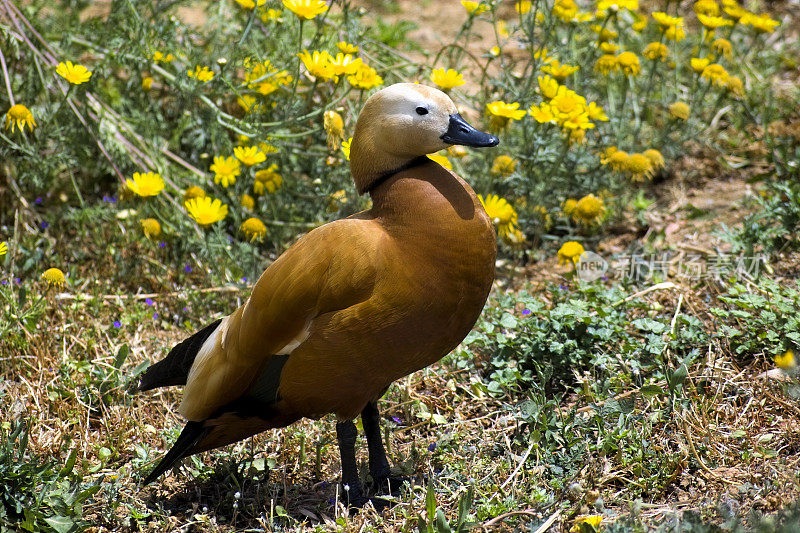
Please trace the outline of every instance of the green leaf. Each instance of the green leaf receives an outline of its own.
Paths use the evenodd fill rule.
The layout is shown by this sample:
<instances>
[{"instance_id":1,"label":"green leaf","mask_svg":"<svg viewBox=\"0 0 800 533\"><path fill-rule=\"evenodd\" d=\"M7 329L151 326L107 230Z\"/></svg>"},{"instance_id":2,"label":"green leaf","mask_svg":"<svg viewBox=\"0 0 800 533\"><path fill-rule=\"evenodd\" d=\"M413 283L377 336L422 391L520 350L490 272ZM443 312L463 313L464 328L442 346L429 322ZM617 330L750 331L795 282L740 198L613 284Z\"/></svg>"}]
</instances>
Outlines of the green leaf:
<instances>
[{"instance_id":1,"label":"green leaf","mask_svg":"<svg viewBox=\"0 0 800 533\"><path fill-rule=\"evenodd\" d=\"M437 509L436 514L436 529L437 533L453 533L450 527L446 517L441 509Z\"/></svg>"},{"instance_id":2,"label":"green leaf","mask_svg":"<svg viewBox=\"0 0 800 533\"><path fill-rule=\"evenodd\" d=\"M113 365L116 369L120 369L126 360L129 355L131 350L127 344L123 344L118 351L115 359Z\"/></svg>"},{"instance_id":3,"label":"green leaf","mask_svg":"<svg viewBox=\"0 0 800 533\"><path fill-rule=\"evenodd\" d=\"M645 395L649 396L664 395L665 391L661 387L657 385L646 385L640 389L640 392Z\"/></svg>"},{"instance_id":4,"label":"green leaf","mask_svg":"<svg viewBox=\"0 0 800 533\"><path fill-rule=\"evenodd\" d=\"M512 314L506 313L502 318L500 323L504 328L509 329L514 329L518 326L518 321Z\"/></svg>"},{"instance_id":5,"label":"green leaf","mask_svg":"<svg viewBox=\"0 0 800 533\"><path fill-rule=\"evenodd\" d=\"M72 449L63 468L61 470L59 474L61 476L65 476L72 472L76 462L77 456L77 449Z\"/></svg>"},{"instance_id":6,"label":"green leaf","mask_svg":"<svg viewBox=\"0 0 800 533\"><path fill-rule=\"evenodd\" d=\"M657 334L663 333L667 328L666 324L647 318L641 318L633 321L632 324L635 327L641 330Z\"/></svg>"},{"instance_id":7,"label":"green leaf","mask_svg":"<svg viewBox=\"0 0 800 533\"><path fill-rule=\"evenodd\" d=\"M436 508L436 503L434 491L432 482L429 482L427 489L426 500L426 510L428 519L432 524L434 520Z\"/></svg>"},{"instance_id":8,"label":"green leaf","mask_svg":"<svg viewBox=\"0 0 800 533\"><path fill-rule=\"evenodd\" d=\"M52 527L57 533L68 533L76 529L77 525L73 519L68 517L62 516L56 516L52 517L48 517L44 519L46 523Z\"/></svg>"},{"instance_id":9,"label":"green leaf","mask_svg":"<svg viewBox=\"0 0 800 533\"><path fill-rule=\"evenodd\" d=\"M458 518L456 530L459 533L466 530L466 526L470 509L472 507L474 496L474 485L470 484L466 493L459 501L458 510Z\"/></svg>"},{"instance_id":10,"label":"green leaf","mask_svg":"<svg viewBox=\"0 0 800 533\"><path fill-rule=\"evenodd\" d=\"M688 374L688 370L685 364L681 364L672 374L669 379L669 386L670 390L674 392L677 388L679 386L683 384Z\"/></svg>"}]
</instances>

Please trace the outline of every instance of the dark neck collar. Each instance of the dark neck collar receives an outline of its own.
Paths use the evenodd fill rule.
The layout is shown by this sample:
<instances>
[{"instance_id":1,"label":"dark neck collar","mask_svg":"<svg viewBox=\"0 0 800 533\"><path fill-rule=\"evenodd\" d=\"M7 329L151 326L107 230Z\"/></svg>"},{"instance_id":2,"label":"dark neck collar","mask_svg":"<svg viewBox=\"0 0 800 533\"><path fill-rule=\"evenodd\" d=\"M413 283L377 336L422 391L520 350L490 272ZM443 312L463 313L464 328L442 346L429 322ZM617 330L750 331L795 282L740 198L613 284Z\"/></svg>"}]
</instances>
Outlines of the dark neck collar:
<instances>
[{"instance_id":1,"label":"dark neck collar","mask_svg":"<svg viewBox=\"0 0 800 533\"><path fill-rule=\"evenodd\" d=\"M374 180L370 186L365 192L370 193L387 180L397 174L401 172L425 163L431 161L427 156L423 155L411 160L398 168L387 172L381 175L375 180Z\"/></svg>"}]
</instances>

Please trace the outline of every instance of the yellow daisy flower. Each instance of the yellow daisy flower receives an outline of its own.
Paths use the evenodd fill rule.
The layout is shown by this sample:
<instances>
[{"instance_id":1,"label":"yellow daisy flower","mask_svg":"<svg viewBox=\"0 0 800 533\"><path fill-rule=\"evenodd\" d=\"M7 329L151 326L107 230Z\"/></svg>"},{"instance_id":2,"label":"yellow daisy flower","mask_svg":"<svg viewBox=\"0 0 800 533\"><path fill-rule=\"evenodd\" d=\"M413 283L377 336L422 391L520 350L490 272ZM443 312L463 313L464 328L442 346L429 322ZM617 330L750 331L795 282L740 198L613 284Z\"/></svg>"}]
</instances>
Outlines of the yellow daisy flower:
<instances>
[{"instance_id":1,"label":"yellow daisy flower","mask_svg":"<svg viewBox=\"0 0 800 533\"><path fill-rule=\"evenodd\" d=\"M158 173L151 172L141 173L137 172L133 174L133 179L127 179L126 182L127 187L138 196L145 197L156 196L164 189L165 185L164 181Z\"/></svg>"},{"instance_id":2,"label":"yellow daisy flower","mask_svg":"<svg viewBox=\"0 0 800 533\"><path fill-rule=\"evenodd\" d=\"M347 160L349 161L350 157L350 153L351 145L353 139L351 136L350 138L346 140L341 143L341 149L343 153L344 153Z\"/></svg>"},{"instance_id":3,"label":"yellow daisy flower","mask_svg":"<svg viewBox=\"0 0 800 533\"><path fill-rule=\"evenodd\" d=\"M260 151L258 147L254 146L247 147L241 146L234 148L234 156L243 164L247 166L253 166L266 160L266 154Z\"/></svg>"},{"instance_id":4,"label":"yellow daisy flower","mask_svg":"<svg viewBox=\"0 0 800 533\"><path fill-rule=\"evenodd\" d=\"M552 99L550 103L552 111L561 119L567 119L577 112L581 112L585 109L586 102L585 98L564 86L560 86L556 94Z\"/></svg>"},{"instance_id":5,"label":"yellow daisy flower","mask_svg":"<svg viewBox=\"0 0 800 533\"><path fill-rule=\"evenodd\" d=\"M204 83L211 81L214 77L214 72L209 69L209 67L197 65L194 70L187 71L187 77L192 78Z\"/></svg>"},{"instance_id":6,"label":"yellow daisy flower","mask_svg":"<svg viewBox=\"0 0 800 533\"><path fill-rule=\"evenodd\" d=\"M348 76L348 82L355 87L360 89L367 90L381 85L385 82L382 77L378 75L377 71L373 68L363 63L355 74Z\"/></svg>"},{"instance_id":7,"label":"yellow daisy flower","mask_svg":"<svg viewBox=\"0 0 800 533\"><path fill-rule=\"evenodd\" d=\"M78 64L74 64L70 61L65 62L60 62L56 69L56 73L68 81L70 84L77 85L87 82L92 75L92 72L88 70L85 66Z\"/></svg>"},{"instance_id":8,"label":"yellow daisy flower","mask_svg":"<svg viewBox=\"0 0 800 533\"><path fill-rule=\"evenodd\" d=\"M581 256L585 251L584 247L579 243L575 241L568 241L561 246L557 253L559 264L573 263L577 263Z\"/></svg>"},{"instance_id":9,"label":"yellow daisy flower","mask_svg":"<svg viewBox=\"0 0 800 533\"><path fill-rule=\"evenodd\" d=\"M531 10L532 6L532 0L520 0L515 3L515 9L520 16L527 14Z\"/></svg>"},{"instance_id":10,"label":"yellow daisy flower","mask_svg":"<svg viewBox=\"0 0 800 533\"><path fill-rule=\"evenodd\" d=\"M630 173L632 181L641 181L651 176L653 171L653 165L650 159L641 153L634 153L627 156L624 162L624 169Z\"/></svg>"},{"instance_id":11,"label":"yellow daisy flower","mask_svg":"<svg viewBox=\"0 0 800 533\"><path fill-rule=\"evenodd\" d=\"M209 197L204 197L200 198L193 198L184 204L190 217L196 221L200 226L206 226L222 220L227 216L228 206L224 204L218 199L213 199Z\"/></svg>"},{"instance_id":12,"label":"yellow daisy flower","mask_svg":"<svg viewBox=\"0 0 800 533\"><path fill-rule=\"evenodd\" d=\"M279 23L283 22L282 16L283 12L272 8L270 8L265 11L261 13L260 17L263 23L268 23L272 22Z\"/></svg>"},{"instance_id":13,"label":"yellow daisy flower","mask_svg":"<svg viewBox=\"0 0 800 533\"><path fill-rule=\"evenodd\" d=\"M210 166L210 170L215 173L214 182L221 185L226 188L235 182L237 176L241 174L240 162L234 157L215 156L212 165Z\"/></svg>"},{"instance_id":14,"label":"yellow daisy flower","mask_svg":"<svg viewBox=\"0 0 800 533\"><path fill-rule=\"evenodd\" d=\"M360 58L355 58L349 54L338 53L335 57L331 56L330 63L331 68L335 76L342 75L353 75L359 71L363 62Z\"/></svg>"},{"instance_id":15,"label":"yellow daisy flower","mask_svg":"<svg viewBox=\"0 0 800 533\"><path fill-rule=\"evenodd\" d=\"M671 16L666 13L662 12L653 12L651 15L656 22L663 28L667 28L683 24L683 17L675 17Z\"/></svg>"},{"instance_id":16,"label":"yellow daisy flower","mask_svg":"<svg viewBox=\"0 0 800 533\"><path fill-rule=\"evenodd\" d=\"M327 110L323 116L323 124L326 135L326 140L329 150L333 151L342 143L344 132L344 124L342 116L337 112L333 110Z\"/></svg>"},{"instance_id":17,"label":"yellow daisy flower","mask_svg":"<svg viewBox=\"0 0 800 533\"><path fill-rule=\"evenodd\" d=\"M721 87L725 87L730 76L723 66L717 63L713 63L702 69L701 77L708 80L713 84Z\"/></svg>"},{"instance_id":18,"label":"yellow daisy flower","mask_svg":"<svg viewBox=\"0 0 800 533\"><path fill-rule=\"evenodd\" d=\"M604 54L599 57L595 63L595 69L602 74L607 75L617 71L621 68L616 55L608 54Z\"/></svg>"},{"instance_id":19,"label":"yellow daisy flower","mask_svg":"<svg viewBox=\"0 0 800 533\"><path fill-rule=\"evenodd\" d=\"M562 82L565 78L579 70L579 66L573 66L565 64L562 65L558 60L554 60L547 64L543 65L540 69L543 73L549 74L560 82Z\"/></svg>"},{"instance_id":20,"label":"yellow daisy flower","mask_svg":"<svg viewBox=\"0 0 800 533\"><path fill-rule=\"evenodd\" d=\"M6 242L0 242L0 257L5 256L8 250L8 246Z\"/></svg>"},{"instance_id":21,"label":"yellow daisy flower","mask_svg":"<svg viewBox=\"0 0 800 533\"><path fill-rule=\"evenodd\" d=\"M240 225L240 229L247 239L253 242L262 240L266 234L266 226L262 221L255 217L251 217L246 220Z\"/></svg>"},{"instance_id":22,"label":"yellow daisy flower","mask_svg":"<svg viewBox=\"0 0 800 533\"><path fill-rule=\"evenodd\" d=\"M602 121L608 121L609 119L605 112L603 108L594 102L590 102L586 108L586 112L591 120Z\"/></svg>"},{"instance_id":23,"label":"yellow daisy flower","mask_svg":"<svg viewBox=\"0 0 800 533\"><path fill-rule=\"evenodd\" d=\"M329 203L326 209L327 213L331 214L337 212L341 207L347 203L347 198L345 190L342 189L335 192L330 195L329 199Z\"/></svg>"},{"instance_id":24,"label":"yellow daisy flower","mask_svg":"<svg viewBox=\"0 0 800 533\"><path fill-rule=\"evenodd\" d=\"M718 38L713 41L711 46L714 51L719 54L730 60L732 57L733 48L732 44L729 40L722 38Z\"/></svg>"},{"instance_id":25,"label":"yellow daisy flower","mask_svg":"<svg viewBox=\"0 0 800 533\"><path fill-rule=\"evenodd\" d=\"M501 129L508 125L512 120L519 120L526 115L526 111L518 109L520 105L518 102L508 103L499 100L487 104L487 111L490 116L490 126L496 129Z\"/></svg>"},{"instance_id":26,"label":"yellow daisy flower","mask_svg":"<svg viewBox=\"0 0 800 533\"><path fill-rule=\"evenodd\" d=\"M469 15L476 16L484 13L489 10L489 6L481 2L474 1L468 0L461 0L461 3Z\"/></svg>"},{"instance_id":27,"label":"yellow daisy flower","mask_svg":"<svg viewBox=\"0 0 800 533\"><path fill-rule=\"evenodd\" d=\"M593 25L589 28L593 31L598 34L598 40L600 43L610 41L618 37L618 33L606 27L599 25Z\"/></svg>"},{"instance_id":28,"label":"yellow daisy flower","mask_svg":"<svg viewBox=\"0 0 800 533\"><path fill-rule=\"evenodd\" d=\"M185 202L194 198L201 198L206 196L206 192L201 188L197 186L189 186L184 193L183 197Z\"/></svg>"},{"instance_id":29,"label":"yellow daisy flower","mask_svg":"<svg viewBox=\"0 0 800 533\"><path fill-rule=\"evenodd\" d=\"M784 370L788 370L795 366L795 356L793 350L789 349L781 355L776 355L774 359L775 365Z\"/></svg>"},{"instance_id":30,"label":"yellow daisy flower","mask_svg":"<svg viewBox=\"0 0 800 533\"><path fill-rule=\"evenodd\" d=\"M345 41L341 41L336 44L338 49L342 52L346 54L354 54L359 51L359 47L353 44L348 43Z\"/></svg>"},{"instance_id":31,"label":"yellow daisy flower","mask_svg":"<svg viewBox=\"0 0 800 533\"><path fill-rule=\"evenodd\" d=\"M283 5L299 18L305 20L310 20L327 11L329 7L323 0L283 0Z\"/></svg>"},{"instance_id":32,"label":"yellow daisy flower","mask_svg":"<svg viewBox=\"0 0 800 533\"><path fill-rule=\"evenodd\" d=\"M500 175L506 177L514 173L517 163L517 161L509 155L503 154L494 158L491 170L491 174Z\"/></svg>"},{"instance_id":33,"label":"yellow daisy flower","mask_svg":"<svg viewBox=\"0 0 800 533\"><path fill-rule=\"evenodd\" d=\"M701 14L697 14L698 19L702 25L711 30L713 30L720 27L733 25L733 21L717 16L712 16Z\"/></svg>"},{"instance_id":34,"label":"yellow daisy flower","mask_svg":"<svg viewBox=\"0 0 800 533\"><path fill-rule=\"evenodd\" d=\"M148 218L140 220L140 225L145 236L147 238L151 240L158 238L161 235L162 229L159 221L153 218Z\"/></svg>"},{"instance_id":35,"label":"yellow daisy flower","mask_svg":"<svg viewBox=\"0 0 800 533\"><path fill-rule=\"evenodd\" d=\"M171 53L167 53L166 55L160 51L156 50L153 54L152 58L154 62L158 63L160 62L169 63L173 61L176 57Z\"/></svg>"},{"instance_id":36,"label":"yellow daisy flower","mask_svg":"<svg viewBox=\"0 0 800 533\"><path fill-rule=\"evenodd\" d=\"M465 84L466 83L461 73L453 69L446 69L440 68L438 69L434 69L431 74L431 80L440 88L445 91Z\"/></svg>"},{"instance_id":37,"label":"yellow daisy flower","mask_svg":"<svg viewBox=\"0 0 800 533\"><path fill-rule=\"evenodd\" d=\"M718 16L720 13L720 8L716 1L717 0L697 0L693 6L693 10L698 14L702 14L710 16Z\"/></svg>"},{"instance_id":38,"label":"yellow daisy flower","mask_svg":"<svg viewBox=\"0 0 800 533\"><path fill-rule=\"evenodd\" d=\"M529 109L529 114L539 123L553 123L556 121L556 117L553 112L551 106L547 103L543 103L538 106L534 105Z\"/></svg>"},{"instance_id":39,"label":"yellow daisy flower","mask_svg":"<svg viewBox=\"0 0 800 533\"><path fill-rule=\"evenodd\" d=\"M649 159L651 163L654 170L661 168L665 166L665 160L661 152L656 149L652 148L644 151L642 154Z\"/></svg>"},{"instance_id":40,"label":"yellow daisy flower","mask_svg":"<svg viewBox=\"0 0 800 533\"><path fill-rule=\"evenodd\" d=\"M736 96L740 97L744 96L744 88L742 80L736 76L729 76L725 83L725 88Z\"/></svg>"},{"instance_id":41,"label":"yellow daisy flower","mask_svg":"<svg viewBox=\"0 0 800 533\"><path fill-rule=\"evenodd\" d=\"M619 50L619 46L617 44L610 42L601 42L599 46L601 51L607 54L614 54Z\"/></svg>"},{"instance_id":42,"label":"yellow daisy flower","mask_svg":"<svg viewBox=\"0 0 800 533\"><path fill-rule=\"evenodd\" d=\"M647 27L648 21L648 17L637 12L632 14L634 21L631 26L631 27L635 32L640 33Z\"/></svg>"},{"instance_id":43,"label":"yellow daisy flower","mask_svg":"<svg viewBox=\"0 0 800 533\"><path fill-rule=\"evenodd\" d=\"M249 10L253 10L256 6L262 6L266 4L266 0L235 0L238 5L244 9Z\"/></svg>"},{"instance_id":44,"label":"yellow daisy flower","mask_svg":"<svg viewBox=\"0 0 800 533\"><path fill-rule=\"evenodd\" d=\"M570 22L576 19L579 10L577 4L572 0L555 0L551 12L558 18L564 22Z\"/></svg>"},{"instance_id":45,"label":"yellow daisy flower","mask_svg":"<svg viewBox=\"0 0 800 533\"><path fill-rule=\"evenodd\" d=\"M43 272L42 277L46 282L50 286L57 286L59 287L64 285L66 281L63 271L57 268L53 267L48 269Z\"/></svg>"},{"instance_id":46,"label":"yellow daisy flower","mask_svg":"<svg viewBox=\"0 0 800 533\"><path fill-rule=\"evenodd\" d=\"M667 46L662 43L658 42L651 42L643 49L642 54L645 58L652 60L665 60L668 54L668 50Z\"/></svg>"},{"instance_id":47,"label":"yellow daisy flower","mask_svg":"<svg viewBox=\"0 0 800 533\"><path fill-rule=\"evenodd\" d=\"M626 169L626 164L628 157L627 152L620 150L615 146L610 146L605 149L601 155L601 164L610 166L614 171L622 171Z\"/></svg>"},{"instance_id":48,"label":"yellow daisy flower","mask_svg":"<svg viewBox=\"0 0 800 533\"><path fill-rule=\"evenodd\" d=\"M28 108L21 104L16 104L9 109L5 117L5 125L6 129L11 129L12 134L16 125L20 132L23 132L26 125L31 132L37 125L31 112Z\"/></svg>"},{"instance_id":49,"label":"yellow daisy flower","mask_svg":"<svg viewBox=\"0 0 800 533\"><path fill-rule=\"evenodd\" d=\"M525 235L518 227L512 226L509 230L501 235L503 242L511 246L520 246L526 243Z\"/></svg>"},{"instance_id":50,"label":"yellow daisy flower","mask_svg":"<svg viewBox=\"0 0 800 533\"><path fill-rule=\"evenodd\" d=\"M496 195L490 194L484 199L480 194L478 197L482 204L487 214L496 226L501 237L510 233L516 226L518 219L518 214L507 200Z\"/></svg>"},{"instance_id":51,"label":"yellow daisy flower","mask_svg":"<svg viewBox=\"0 0 800 533\"><path fill-rule=\"evenodd\" d=\"M617 62L622 70L626 75L635 76L640 73L640 66L639 59L634 52L627 51L617 55Z\"/></svg>"},{"instance_id":52,"label":"yellow daisy flower","mask_svg":"<svg viewBox=\"0 0 800 533\"><path fill-rule=\"evenodd\" d=\"M627 9L628 11L635 12L639 9L639 4L638 0L599 0L597 3L597 13L603 15L608 11L617 12L623 9Z\"/></svg>"},{"instance_id":53,"label":"yellow daisy flower","mask_svg":"<svg viewBox=\"0 0 800 533\"><path fill-rule=\"evenodd\" d=\"M467 157L468 153L464 146L458 145L453 145L447 148L448 154L453 157L460 158Z\"/></svg>"},{"instance_id":54,"label":"yellow daisy flower","mask_svg":"<svg viewBox=\"0 0 800 533\"><path fill-rule=\"evenodd\" d=\"M266 169L259 170L255 174L255 180L253 186L254 194L259 195L264 194L264 192L271 194L275 193L282 185L283 180L281 175L277 171L278 167L277 164L272 164Z\"/></svg>"},{"instance_id":55,"label":"yellow daisy flower","mask_svg":"<svg viewBox=\"0 0 800 533\"><path fill-rule=\"evenodd\" d=\"M691 67L697 74L701 74L705 68L709 65L711 59L705 58L691 58L690 63Z\"/></svg>"},{"instance_id":56,"label":"yellow daisy flower","mask_svg":"<svg viewBox=\"0 0 800 533\"><path fill-rule=\"evenodd\" d=\"M558 91L559 87L559 83L554 79L549 76L545 75L546 76L540 76L537 78L540 92L544 98L550 99L554 98Z\"/></svg>"},{"instance_id":57,"label":"yellow daisy flower","mask_svg":"<svg viewBox=\"0 0 800 533\"><path fill-rule=\"evenodd\" d=\"M674 26L666 29L664 33L666 38L677 42L685 38L685 32L683 26Z\"/></svg>"},{"instance_id":58,"label":"yellow daisy flower","mask_svg":"<svg viewBox=\"0 0 800 533\"><path fill-rule=\"evenodd\" d=\"M688 120L690 113L690 109L689 105L684 102L675 102L669 106L669 111L672 116L681 120Z\"/></svg>"},{"instance_id":59,"label":"yellow daisy flower","mask_svg":"<svg viewBox=\"0 0 800 533\"><path fill-rule=\"evenodd\" d=\"M438 154L428 154L427 157L440 165L445 168L452 170L452 164L446 156L436 153Z\"/></svg>"},{"instance_id":60,"label":"yellow daisy flower","mask_svg":"<svg viewBox=\"0 0 800 533\"><path fill-rule=\"evenodd\" d=\"M589 524L594 530L598 530L603 520L603 515L584 515L577 518L573 526L570 530L570 533L578 533L583 530L580 524L583 523Z\"/></svg>"},{"instance_id":61,"label":"yellow daisy flower","mask_svg":"<svg viewBox=\"0 0 800 533\"><path fill-rule=\"evenodd\" d=\"M773 19L767 14L762 14L758 15L753 13L745 13L739 20L740 24L749 25L758 31L764 33L771 33L781 23L778 21Z\"/></svg>"},{"instance_id":62,"label":"yellow daisy flower","mask_svg":"<svg viewBox=\"0 0 800 533\"><path fill-rule=\"evenodd\" d=\"M247 210L252 210L255 206L255 201L253 197L246 193L241 195L240 200L242 207Z\"/></svg>"}]
</instances>

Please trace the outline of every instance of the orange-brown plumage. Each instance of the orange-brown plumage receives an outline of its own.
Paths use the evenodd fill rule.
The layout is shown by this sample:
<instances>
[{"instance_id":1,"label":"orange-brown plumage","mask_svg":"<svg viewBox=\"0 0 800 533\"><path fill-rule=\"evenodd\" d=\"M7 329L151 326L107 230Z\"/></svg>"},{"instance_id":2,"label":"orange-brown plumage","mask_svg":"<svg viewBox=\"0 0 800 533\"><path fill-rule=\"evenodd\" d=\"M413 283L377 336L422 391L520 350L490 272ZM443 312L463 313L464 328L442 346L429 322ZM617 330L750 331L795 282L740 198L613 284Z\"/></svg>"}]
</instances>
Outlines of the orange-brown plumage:
<instances>
[{"instance_id":1,"label":"orange-brown plumage","mask_svg":"<svg viewBox=\"0 0 800 533\"><path fill-rule=\"evenodd\" d=\"M351 151L353 177L359 190L371 194L374 207L351 217L327 224L307 233L265 270L246 303L232 314L202 343L188 373L180 412L203 432L180 456L224 445L271 427L280 427L303 417L316 418L333 412L342 422L353 419L380 396L394 380L434 363L453 349L468 333L481 311L493 281L496 240L491 223L475 193L463 179L422 156L450 144L441 140L456 109L445 95L427 87L401 84L377 93L367 103L358 121ZM425 102L427 118L405 110L406 102Z\"/></svg>"}]
</instances>

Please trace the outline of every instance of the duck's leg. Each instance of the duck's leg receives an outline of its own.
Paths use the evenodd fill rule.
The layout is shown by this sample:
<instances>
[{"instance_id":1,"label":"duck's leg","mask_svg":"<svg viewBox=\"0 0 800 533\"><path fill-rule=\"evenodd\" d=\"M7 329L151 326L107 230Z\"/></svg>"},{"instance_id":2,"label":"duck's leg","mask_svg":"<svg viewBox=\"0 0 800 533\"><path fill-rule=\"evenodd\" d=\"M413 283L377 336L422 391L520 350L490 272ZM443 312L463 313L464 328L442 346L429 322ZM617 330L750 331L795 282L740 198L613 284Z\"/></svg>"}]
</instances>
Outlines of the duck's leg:
<instances>
[{"instance_id":1,"label":"duck's leg","mask_svg":"<svg viewBox=\"0 0 800 533\"><path fill-rule=\"evenodd\" d=\"M390 477L390 466L387 459L380 431L380 420L377 402L368 402L361 414L364 431L367 439L369 455L369 468L370 474L376 487L380 487Z\"/></svg>"},{"instance_id":2,"label":"duck's leg","mask_svg":"<svg viewBox=\"0 0 800 533\"><path fill-rule=\"evenodd\" d=\"M380 419L377 402L369 402L362 411L361 416L364 429L368 444L369 456L369 468L375 491L386 491L395 496L399 495L401 485L411 478L391 476L390 466L386 454L380 430Z\"/></svg>"},{"instance_id":3,"label":"duck's leg","mask_svg":"<svg viewBox=\"0 0 800 533\"><path fill-rule=\"evenodd\" d=\"M345 499L350 507L362 507L368 500L365 495L361 484L359 478L355 455L355 444L357 437L357 430L355 424L350 420L340 422L336 424L337 439L340 453L342 470L342 486L344 490Z\"/></svg>"}]
</instances>

